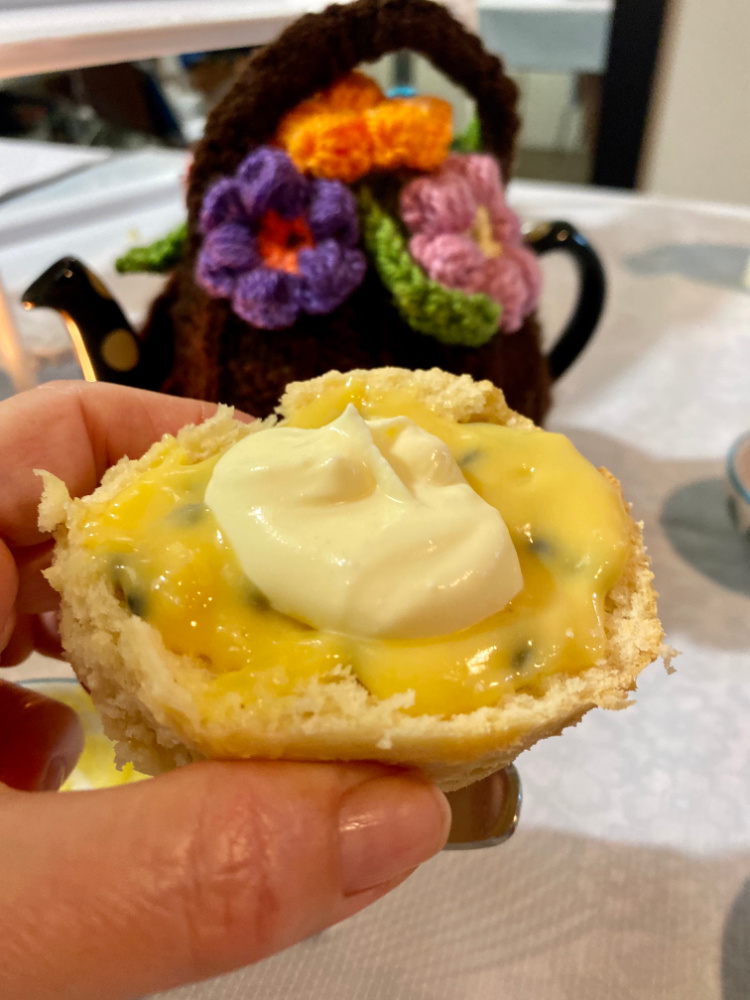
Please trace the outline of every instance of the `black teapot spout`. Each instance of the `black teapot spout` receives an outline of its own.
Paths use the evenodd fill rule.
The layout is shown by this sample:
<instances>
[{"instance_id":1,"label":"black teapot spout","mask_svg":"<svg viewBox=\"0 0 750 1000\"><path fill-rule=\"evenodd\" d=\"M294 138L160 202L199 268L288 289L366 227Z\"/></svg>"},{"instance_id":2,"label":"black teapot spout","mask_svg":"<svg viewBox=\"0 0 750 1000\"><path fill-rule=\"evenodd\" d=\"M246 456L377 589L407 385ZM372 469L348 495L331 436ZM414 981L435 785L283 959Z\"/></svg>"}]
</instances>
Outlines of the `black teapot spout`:
<instances>
[{"instance_id":1,"label":"black teapot spout","mask_svg":"<svg viewBox=\"0 0 750 1000\"><path fill-rule=\"evenodd\" d=\"M162 386L171 368L173 360L173 346L153 337L146 340L136 334L119 306L101 280L80 261L72 257L64 257L46 270L23 294L22 301L25 309L40 307L52 308L60 313L71 337L74 352L86 380L111 382L141 388L156 390Z\"/></svg>"}]
</instances>

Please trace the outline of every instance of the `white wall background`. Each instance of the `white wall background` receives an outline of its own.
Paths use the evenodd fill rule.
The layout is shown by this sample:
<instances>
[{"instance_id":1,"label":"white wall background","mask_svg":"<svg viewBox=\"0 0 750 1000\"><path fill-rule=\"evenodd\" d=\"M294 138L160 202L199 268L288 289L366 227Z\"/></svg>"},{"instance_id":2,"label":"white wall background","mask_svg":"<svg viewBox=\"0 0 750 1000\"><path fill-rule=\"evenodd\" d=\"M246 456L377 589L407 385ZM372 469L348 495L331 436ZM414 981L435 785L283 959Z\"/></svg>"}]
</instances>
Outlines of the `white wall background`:
<instances>
[{"instance_id":1,"label":"white wall background","mask_svg":"<svg viewBox=\"0 0 750 1000\"><path fill-rule=\"evenodd\" d=\"M641 188L662 194L726 202L750 204L750 0L672 0L663 41L641 175Z\"/></svg>"}]
</instances>

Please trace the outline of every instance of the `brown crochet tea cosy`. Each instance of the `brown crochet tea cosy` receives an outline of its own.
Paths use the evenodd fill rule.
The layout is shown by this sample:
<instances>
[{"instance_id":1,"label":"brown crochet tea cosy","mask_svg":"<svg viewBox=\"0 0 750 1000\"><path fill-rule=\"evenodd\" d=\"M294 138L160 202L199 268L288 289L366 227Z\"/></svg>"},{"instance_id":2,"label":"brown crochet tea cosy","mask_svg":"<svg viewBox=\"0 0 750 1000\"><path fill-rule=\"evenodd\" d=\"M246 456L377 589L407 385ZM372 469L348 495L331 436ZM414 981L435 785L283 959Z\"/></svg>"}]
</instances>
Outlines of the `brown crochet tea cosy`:
<instances>
[{"instance_id":1,"label":"brown crochet tea cosy","mask_svg":"<svg viewBox=\"0 0 750 1000\"><path fill-rule=\"evenodd\" d=\"M443 7L428 0L360 0L299 18L273 43L255 53L230 93L213 111L194 157L188 188L188 232L185 254L152 310L143 336L174 339L174 364L165 391L231 403L260 416L273 411L286 384L336 370L385 366L443 369L489 379L504 390L510 407L540 422L550 405L550 373L542 352L535 308L540 281L535 257L522 244L518 221L505 204L503 187L509 178L517 128L517 89L495 57ZM451 153L450 106L432 97L387 98L356 67L403 48L421 54L475 99L483 149L477 154Z\"/></svg>"}]
</instances>

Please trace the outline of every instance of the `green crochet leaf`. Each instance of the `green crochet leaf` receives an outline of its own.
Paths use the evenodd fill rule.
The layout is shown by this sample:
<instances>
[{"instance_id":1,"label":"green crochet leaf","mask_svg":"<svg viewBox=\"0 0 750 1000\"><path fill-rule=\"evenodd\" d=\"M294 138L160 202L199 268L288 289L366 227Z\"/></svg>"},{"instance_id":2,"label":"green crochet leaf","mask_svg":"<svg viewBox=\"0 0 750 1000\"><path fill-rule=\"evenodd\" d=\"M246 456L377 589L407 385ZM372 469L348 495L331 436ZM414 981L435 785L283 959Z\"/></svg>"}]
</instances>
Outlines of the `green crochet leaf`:
<instances>
[{"instance_id":1,"label":"green crochet leaf","mask_svg":"<svg viewBox=\"0 0 750 1000\"><path fill-rule=\"evenodd\" d=\"M479 117L475 115L469 123L465 131L461 134L456 136L451 146L452 150L463 153L471 153L480 152L482 147L481 126Z\"/></svg>"},{"instance_id":2,"label":"green crochet leaf","mask_svg":"<svg viewBox=\"0 0 750 1000\"><path fill-rule=\"evenodd\" d=\"M478 347L484 345L497 333L502 309L500 305L485 294L468 294L456 289L448 288L430 279L409 254L407 243L397 222L383 211L367 188L362 188L359 194L361 225L365 248L386 288L390 291L401 315L414 330L433 337L445 344Z\"/></svg>"},{"instance_id":3,"label":"green crochet leaf","mask_svg":"<svg viewBox=\"0 0 750 1000\"><path fill-rule=\"evenodd\" d=\"M163 273L172 270L182 257L187 236L187 222L183 222L168 234L147 246L134 247L115 261L116 270L120 273L147 272Z\"/></svg>"}]
</instances>

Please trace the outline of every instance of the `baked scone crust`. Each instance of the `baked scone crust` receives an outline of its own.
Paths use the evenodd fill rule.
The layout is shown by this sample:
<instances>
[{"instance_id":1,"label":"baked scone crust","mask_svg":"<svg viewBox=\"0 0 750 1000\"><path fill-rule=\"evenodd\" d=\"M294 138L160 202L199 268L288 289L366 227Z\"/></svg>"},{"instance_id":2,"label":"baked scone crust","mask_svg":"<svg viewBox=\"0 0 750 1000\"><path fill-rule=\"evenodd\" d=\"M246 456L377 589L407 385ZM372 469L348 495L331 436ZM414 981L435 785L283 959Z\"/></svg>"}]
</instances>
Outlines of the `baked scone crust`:
<instances>
[{"instance_id":1,"label":"baked scone crust","mask_svg":"<svg viewBox=\"0 0 750 1000\"><path fill-rule=\"evenodd\" d=\"M640 525L631 520L631 552L622 577L605 600L605 630L609 646L606 661L573 675L551 675L546 681L542 697L519 691L499 704L447 719L405 714L412 695L402 694L378 702L345 670L333 682L315 679L300 686L295 695L244 703L240 693L210 694L212 675L199 661L167 651L157 630L131 613L120 602L109 579L81 545L82 527L92 504L108 500L154 465L174 443L168 438L156 444L138 461L123 459L106 474L99 488L89 498L71 499L63 482L43 472L45 488L39 515L40 528L56 535L55 561L46 576L61 596L61 637L70 662L101 714L107 734L118 743L119 760L132 760L139 771L154 774L196 759L257 757L302 760L375 760L421 768L446 791L458 789L510 764L525 748L574 724L594 706L615 710L628 706L639 673L661 654L663 635ZM332 372L308 382L290 384L278 410L281 418L291 415L322 392L356 377L379 391L408 387L435 412L459 422L483 421L520 427L531 423L508 408L502 393L489 382L446 373L385 368L345 373ZM183 428L176 439L197 462L274 422L275 418L249 425L236 422L227 407L205 424ZM620 489L617 480L602 468L601 473Z\"/></svg>"}]
</instances>

